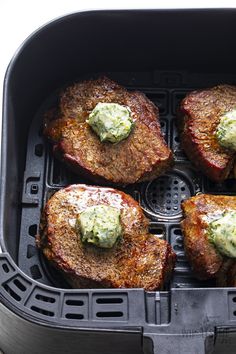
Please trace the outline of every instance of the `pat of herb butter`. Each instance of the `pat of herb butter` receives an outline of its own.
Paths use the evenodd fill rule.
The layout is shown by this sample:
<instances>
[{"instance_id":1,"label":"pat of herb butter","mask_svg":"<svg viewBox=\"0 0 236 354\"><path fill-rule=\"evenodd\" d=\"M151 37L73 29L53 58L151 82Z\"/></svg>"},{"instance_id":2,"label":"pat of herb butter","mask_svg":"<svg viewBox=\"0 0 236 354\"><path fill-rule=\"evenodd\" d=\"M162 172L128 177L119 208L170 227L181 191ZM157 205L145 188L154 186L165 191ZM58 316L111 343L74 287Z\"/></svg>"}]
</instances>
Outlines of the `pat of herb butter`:
<instances>
[{"instance_id":1,"label":"pat of herb butter","mask_svg":"<svg viewBox=\"0 0 236 354\"><path fill-rule=\"evenodd\" d=\"M99 137L101 142L106 141L113 143L117 143L128 137L131 131L134 124L133 120L131 118L131 112L129 108L125 106L115 103L98 103L89 116L87 122Z\"/></svg>"},{"instance_id":2,"label":"pat of herb butter","mask_svg":"<svg viewBox=\"0 0 236 354\"><path fill-rule=\"evenodd\" d=\"M226 148L234 150L236 150L236 109L234 109L224 114L220 119L219 125L217 127L216 132L216 136L219 143L221 145Z\"/></svg>"},{"instance_id":3,"label":"pat of herb butter","mask_svg":"<svg viewBox=\"0 0 236 354\"><path fill-rule=\"evenodd\" d=\"M122 227L120 221L120 210L116 208L110 206L104 205L96 205L87 208L81 213L77 219L76 225L83 243L93 244L99 247L104 248L112 248L116 242L118 238L122 235Z\"/></svg>"},{"instance_id":4,"label":"pat of herb butter","mask_svg":"<svg viewBox=\"0 0 236 354\"><path fill-rule=\"evenodd\" d=\"M209 223L208 230L208 235L209 239L215 246L220 253L225 256L232 258L236 258L236 211L227 211L229 212L224 212L222 216L215 220Z\"/></svg>"}]
</instances>

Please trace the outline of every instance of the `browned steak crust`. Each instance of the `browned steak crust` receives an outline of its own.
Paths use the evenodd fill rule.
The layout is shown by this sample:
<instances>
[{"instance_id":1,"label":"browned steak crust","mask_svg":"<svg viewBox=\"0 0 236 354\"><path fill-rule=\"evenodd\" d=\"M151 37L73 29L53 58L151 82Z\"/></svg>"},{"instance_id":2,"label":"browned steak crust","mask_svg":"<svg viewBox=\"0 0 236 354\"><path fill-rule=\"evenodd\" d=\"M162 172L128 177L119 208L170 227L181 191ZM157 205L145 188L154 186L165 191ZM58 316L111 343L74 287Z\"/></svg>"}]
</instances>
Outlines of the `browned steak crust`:
<instances>
[{"instance_id":1,"label":"browned steak crust","mask_svg":"<svg viewBox=\"0 0 236 354\"><path fill-rule=\"evenodd\" d=\"M40 233L37 239L37 244L42 250L47 259L63 272L69 283L74 287L109 287L122 288L139 287L149 290L162 289L165 281L170 277L175 261L175 254L168 243L148 233L148 221L137 202L130 196L114 189L81 185L72 185L55 193L48 201L44 210ZM110 249L104 249L94 246L82 244L81 240L75 229L75 221L80 212L90 205L107 204L121 209L121 222L123 229L123 237Z\"/></svg>"},{"instance_id":2,"label":"browned steak crust","mask_svg":"<svg viewBox=\"0 0 236 354\"><path fill-rule=\"evenodd\" d=\"M129 92L124 88L107 78L99 78L101 79L81 82L67 88L62 94L60 100L60 108L54 120L48 119L46 122L44 133L54 144L54 151L56 155L76 172L83 174L97 183L108 182L120 184L128 184L142 181L148 179L153 179L162 174L173 164L173 158L171 150L167 146L161 132L159 121L158 109L145 95L139 92ZM106 142L101 143L98 137L92 130L86 121L89 114L99 102L116 103L128 106L131 110L132 117L135 121L135 126L128 138L117 144Z\"/></svg>"},{"instance_id":3,"label":"browned steak crust","mask_svg":"<svg viewBox=\"0 0 236 354\"><path fill-rule=\"evenodd\" d=\"M234 163L235 153L222 147L218 142L215 133L221 115L230 110L236 107L236 86L224 85L220 85L209 89L194 91L186 96L181 103L179 113L179 123L182 145L185 152L191 161L205 174L214 181L219 182L225 180L228 176Z\"/></svg>"},{"instance_id":4,"label":"browned steak crust","mask_svg":"<svg viewBox=\"0 0 236 354\"><path fill-rule=\"evenodd\" d=\"M233 271L233 265L236 265L236 261L231 259L229 264L229 257L223 257L217 250L212 243L209 242L207 235L208 222L210 215L223 211L236 210L236 196L229 196L200 194L187 200L182 203L182 207L185 219L183 220L181 225L184 237L184 241L185 251L190 263L197 278L202 279L208 279L217 277L222 285L226 284L222 280L222 274L226 274L231 268ZM228 285L233 283L232 278L229 273Z\"/></svg>"}]
</instances>

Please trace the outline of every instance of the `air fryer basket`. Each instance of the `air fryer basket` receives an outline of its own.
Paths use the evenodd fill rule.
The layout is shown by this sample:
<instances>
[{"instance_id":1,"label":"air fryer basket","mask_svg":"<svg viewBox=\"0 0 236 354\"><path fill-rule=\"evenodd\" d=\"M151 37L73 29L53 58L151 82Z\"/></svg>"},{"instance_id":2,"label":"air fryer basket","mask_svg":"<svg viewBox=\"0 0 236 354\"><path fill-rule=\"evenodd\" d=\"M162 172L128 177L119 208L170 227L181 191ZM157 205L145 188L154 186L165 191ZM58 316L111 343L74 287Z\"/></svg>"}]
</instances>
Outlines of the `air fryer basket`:
<instances>
[{"instance_id":1,"label":"air fryer basket","mask_svg":"<svg viewBox=\"0 0 236 354\"><path fill-rule=\"evenodd\" d=\"M53 329L53 338L60 342L61 330L68 334L68 344L76 331L80 344L84 334L94 339L94 344L89 347L91 353L168 353L200 353L209 352L215 347L215 353L223 349L233 353L236 342L236 290L232 288L216 288L214 281L199 281L194 278L184 253L180 222L182 218L181 201L200 192L236 195L236 180L229 180L221 184L212 183L194 168L181 149L175 122L176 108L183 97L191 90L221 83L236 84L236 51L231 42L232 34L236 31L235 10L207 10L133 11L107 11L78 13L61 18L45 26L26 40L11 63L6 76L4 98L1 183L1 223L0 288L2 318L6 317L12 330L20 317L28 321L22 324L22 335L18 345L24 345L32 340L26 337L28 323L36 326L33 333L34 342L45 336L44 328ZM69 82L96 77L105 74L131 90L137 89L145 93L159 108L162 130L168 144L175 153L175 168L153 181L127 187L123 189L139 201L150 221L150 232L170 242L177 255L177 262L172 279L162 292L146 292L142 289L71 289L47 263L35 246L35 237L38 231L41 211L47 199L57 190L73 183L91 183L72 173L53 157L51 147L42 135L43 112L55 103L58 89ZM33 347L28 352L20 346L10 346L3 333L0 337L0 344L7 353L18 353L65 352L63 345L54 350L51 342L40 342L41 348ZM80 348L71 344L70 353L78 352L84 354L87 344L82 344ZM112 348L106 343L101 344L99 330L106 334ZM3 323L0 318L0 330Z\"/></svg>"}]
</instances>

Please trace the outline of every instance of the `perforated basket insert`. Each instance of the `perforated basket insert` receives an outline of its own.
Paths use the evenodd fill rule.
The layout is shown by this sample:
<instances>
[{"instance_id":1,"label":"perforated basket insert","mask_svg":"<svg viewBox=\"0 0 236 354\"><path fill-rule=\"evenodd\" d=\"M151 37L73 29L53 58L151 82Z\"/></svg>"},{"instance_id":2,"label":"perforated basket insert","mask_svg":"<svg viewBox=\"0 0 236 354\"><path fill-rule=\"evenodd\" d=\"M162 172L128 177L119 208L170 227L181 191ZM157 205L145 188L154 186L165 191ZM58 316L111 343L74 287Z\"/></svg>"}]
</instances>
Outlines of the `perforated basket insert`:
<instances>
[{"instance_id":1,"label":"perforated basket insert","mask_svg":"<svg viewBox=\"0 0 236 354\"><path fill-rule=\"evenodd\" d=\"M148 87L142 86L132 87L128 85L129 79L126 75L124 82L129 89L137 89L143 92L159 107L161 128L167 143L173 150L175 154L175 168L153 181L125 187L124 191L131 194L135 199L139 201L145 212L150 219L150 231L171 243L177 255L177 262L172 281L170 287L187 287L212 286L215 282L199 282L194 278L184 253L181 230L179 223L182 217L181 205L182 201L199 192L210 190L209 182L193 168L182 151L179 142L178 134L175 123L176 106L179 102L190 89L177 88L163 89L154 85ZM42 120L43 114L57 99L54 93L41 107L33 120L29 135L24 185L22 199L22 219L20 235L18 263L21 269L32 278L44 284L60 287L68 288L68 285L57 271L52 267L48 263L36 248L35 243L35 238L40 220L41 210L49 197L57 190L73 183L92 183L69 171L63 164L53 157L51 147L42 135ZM130 78L131 83L135 81ZM214 186L217 191L218 186ZM113 73L108 75L112 77Z\"/></svg>"}]
</instances>

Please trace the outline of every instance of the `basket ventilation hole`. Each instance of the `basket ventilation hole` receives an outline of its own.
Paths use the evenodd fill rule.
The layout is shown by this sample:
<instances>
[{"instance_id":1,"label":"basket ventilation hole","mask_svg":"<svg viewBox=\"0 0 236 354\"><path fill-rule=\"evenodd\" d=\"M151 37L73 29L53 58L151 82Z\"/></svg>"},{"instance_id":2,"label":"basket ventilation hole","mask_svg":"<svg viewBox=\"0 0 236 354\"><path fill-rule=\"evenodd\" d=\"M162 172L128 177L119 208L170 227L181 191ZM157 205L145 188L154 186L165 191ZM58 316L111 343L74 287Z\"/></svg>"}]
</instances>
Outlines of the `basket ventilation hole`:
<instances>
[{"instance_id":1,"label":"basket ventilation hole","mask_svg":"<svg viewBox=\"0 0 236 354\"><path fill-rule=\"evenodd\" d=\"M180 140L178 136L175 137L175 142L178 143L180 142Z\"/></svg>"},{"instance_id":2,"label":"basket ventilation hole","mask_svg":"<svg viewBox=\"0 0 236 354\"><path fill-rule=\"evenodd\" d=\"M21 299L21 297L14 291L7 285L9 284L3 284L3 288L9 293L9 295L17 301L20 301Z\"/></svg>"},{"instance_id":3,"label":"basket ventilation hole","mask_svg":"<svg viewBox=\"0 0 236 354\"><path fill-rule=\"evenodd\" d=\"M161 124L161 128L164 128L165 126L165 122L163 120L159 123Z\"/></svg>"},{"instance_id":4,"label":"basket ventilation hole","mask_svg":"<svg viewBox=\"0 0 236 354\"><path fill-rule=\"evenodd\" d=\"M123 316L123 312L118 311L115 311L111 312L98 312L97 311L96 316L100 318L117 317L121 317Z\"/></svg>"},{"instance_id":5,"label":"basket ventilation hole","mask_svg":"<svg viewBox=\"0 0 236 354\"><path fill-rule=\"evenodd\" d=\"M187 262L185 255L183 255L179 254L179 256L177 253L177 261L182 262Z\"/></svg>"},{"instance_id":6,"label":"basket ventilation hole","mask_svg":"<svg viewBox=\"0 0 236 354\"><path fill-rule=\"evenodd\" d=\"M42 125L39 129L38 133L39 137L42 137L43 135L44 128Z\"/></svg>"},{"instance_id":7,"label":"basket ventilation hole","mask_svg":"<svg viewBox=\"0 0 236 354\"><path fill-rule=\"evenodd\" d=\"M79 300L70 299L66 300L66 305L73 306L83 306L84 304L84 302L80 300Z\"/></svg>"},{"instance_id":8,"label":"basket ventilation hole","mask_svg":"<svg viewBox=\"0 0 236 354\"><path fill-rule=\"evenodd\" d=\"M26 290L26 289L25 285L21 283L18 279L16 279L13 281L16 286L23 292L27 291Z\"/></svg>"},{"instance_id":9,"label":"basket ventilation hole","mask_svg":"<svg viewBox=\"0 0 236 354\"><path fill-rule=\"evenodd\" d=\"M183 250L183 246L179 245L174 245L174 247L173 247L175 251L179 251Z\"/></svg>"},{"instance_id":10,"label":"basket ventilation hole","mask_svg":"<svg viewBox=\"0 0 236 354\"><path fill-rule=\"evenodd\" d=\"M32 310L38 313L42 314L46 316L53 317L54 315L54 313L50 311L39 308L35 306L32 306L31 309Z\"/></svg>"},{"instance_id":11,"label":"basket ventilation hole","mask_svg":"<svg viewBox=\"0 0 236 354\"><path fill-rule=\"evenodd\" d=\"M155 229L153 233L160 236L163 235L164 232L162 228L158 228L156 229Z\"/></svg>"},{"instance_id":12,"label":"basket ventilation hole","mask_svg":"<svg viewBox=\"0 0 236 354\"><path fill-rule=\"evenodd\" d=\"M68 313L64 316L68 319L79 319L80 320L84 318L85 317L81 314L72 313Z\"/></svg>"},{"instance_id":13,"label":"basket ventilation hole","mask_svg":"<svg viewBox=\"0 0 236 354\"><path fill-rule=\"evenodd\" d=\"M33 224L29 226L28 232L30 236L35 237L35 236L37 233L37 224Z\"/></svg>"},{"instance_id":14,"label":"basket ventilation hole","mask_svg":"<svg viewBox=\"0 0 236 354\"><path fill-rule=\"evenodd\" d=\"M235 317L236 315L236 311L235 310L233 314L234 314Z\"/></svg>"},{"instance_id":15,"label":"basket ventilation hole","mask_svg":"<svg viewBox=\"0 0 236 354\"><path fill-rule=\"evenodd\" d=\"M179 108L180 101L186 96L187 92L185 93L176 93L175 96L175 101L174 110L176 113L178 106Z\"/></svg>"},{"instance_id":16,"label":"basket ventilation hole","mask_svg":"<svg viewBox=\"0 0 236 354\"><path fill-rule=\"evenodd\" d=\"M181 202L191 196L190 188L186 180L174 173L170 173L170 174L160 177L148 184L146 188L145 195L146 203L154 213L160 214L164 216L168 216L180 214L182 212L181 207Z\"/></svg>"},{"instance_id":17,"label":"basket ventilation hole","mask_svg":"<svg viewBox=\"0 0 236 354\"><path fill-rule=\"evenodd\" d=\"M31 267L30 268L30 269L33 279L37 280L38 279L42 278L42 275L38 266L39 265L35 265Z\"/></svg>"},{"instance_id":18,"label":"basket ventilation hole","mask_svg":"<svg viewBox=\"0 0 236 354\"><path fill-rule=\"evenodd\" d=\"M42 157L43 153L43 145L41 144L37 144L35 147L35 155L39 157Z\"/></svg>"},{"instance_id":19,"label":"basket ventilation hole","mask_svg":"<svg viewBox=\"0 0 236 354\"><path fill-rule=\"evenodd\" d=\"M182 232L181 229L175 229L174 232L175 236L176 235L182 236Z\"/></svg>"},{"instance_id":20,"label":"basket ventilation hole","mask_svg":"<svg viewBox=\"0 0 236 354\"><path fill-rule=\"evenodd\" d=\"M9 273L10 270L7 264L5 263L1 265L3 266L2 267L5 273Z\"/></svg>"},{"instance_id":21,"label":"basket ventilation hole","mask_svg":"<svg viewBox=\"0 0 236 354\"><path fill-rule=\"evenodd\" d=\"M27 258L30 258L34 256L37 252L37 251L36 247L32 246L33 245L28 245L27 248Z\"/></svg>"},{"instance_id":22,"label":"basket ventilation hole","mask_svg":"<svg viewBox=\"0 0 236 354\"><path fill-rule=\"evenodd\" d=\"M234 302L236 302L236 297L233 297L232 300Z\"/></svg>"},{"instance_id":23,"label":"basket ventilation hole","mask_svg":"<svg viewBox=\"0 0 236 354\"><path fill-rule=\"evenodd\" d=\"M177 236L176 239L176 243L181 246L183 246L183 238L181 236Z\"/></svg>"},{"instance_id":24,"label":"basket ventilation hole","mask_svg":"<svg viewBox=\"0 0 236 354\"><path fill-rule=\"evenodd\" d=\"M99 304L118 304L123 303L123 299L121 298L99 298L95 300L97 301L96 302Z\"/></svg>"},{"instance_id":25,"label":"basket ventilation hole","mask_svg":"<svg viewBox=\"0 0 236 354\"><path fill-rule=\"evenodd\" d=\"M55 301L55 298L50 297L39 294L38 293L35 297L37 300L45 302L54 303L55 303L56 299Z\"/></svg>"},{"instance_id":26,"label":"basket ventilation hole","mask_svg":"<svg viewBox=\"0 0 236 354\"><path fill-rule=\"evenodd\" d=\"M31 191L30 189L31 194L37 194L38 192L38 185L36 184L32 184L31 187Z\"/></svg>"}]
</instances>

